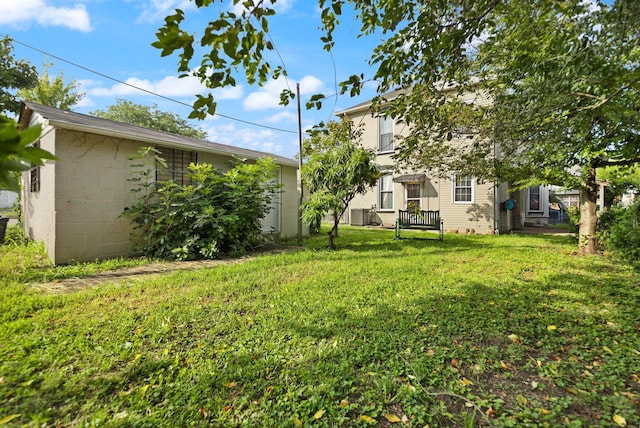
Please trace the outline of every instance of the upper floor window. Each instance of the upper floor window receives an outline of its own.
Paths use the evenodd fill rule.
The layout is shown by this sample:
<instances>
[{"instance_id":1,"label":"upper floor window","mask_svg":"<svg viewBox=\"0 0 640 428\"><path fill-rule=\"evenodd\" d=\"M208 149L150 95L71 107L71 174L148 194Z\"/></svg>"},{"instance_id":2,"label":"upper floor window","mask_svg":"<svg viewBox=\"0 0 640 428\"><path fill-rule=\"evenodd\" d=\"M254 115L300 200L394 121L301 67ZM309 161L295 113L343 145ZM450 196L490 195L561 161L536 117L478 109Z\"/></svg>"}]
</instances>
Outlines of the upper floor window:
<instances>
[{"instance_id":1,"label":"upper floor window","mask_svg":"<svg viewBox=\"0 0 640 428\"><path fill-rule=\"evenodd\" d=\"M163 181L173 180L176 184L187 185L191 183L191 179L189 176L189 164L197 162L197 153L176 149L158 147L161 156L165 161L168 167L158 169L156 176L156 180Z\"/></svg>"},{"instance_id":2,"label":"upper floor window","mask_svg":"<svg viewBox=\"0 0 640 428\"><path fill-rule=\"evenodd\" d=\"M393 178L392 174L388 174L383 176L379 180L379 204L380 210L393 210Z\"/></svg>"},{"instance_id":3,"label":"upper floor window","mask_svg":"<svg viewBox=\"0 0 640 428\"><path fill-rule=\"evenodd\" d=\"M453 203L472 203L474 199L474 181L472 177L459 175L455 175L453 181Z\"/></svg>"},{"instance_id":4,"label":"upper floor window","mask_svg":"<svg viewBox=\"0 0 640 428\"><path fill-rule=\"evenodd\" d=\"M393 141L394 137L393 124L393 118L389 116L380 116L379 119L379 152L388 152L394 150Z\"/></svg>"}]
</instances>

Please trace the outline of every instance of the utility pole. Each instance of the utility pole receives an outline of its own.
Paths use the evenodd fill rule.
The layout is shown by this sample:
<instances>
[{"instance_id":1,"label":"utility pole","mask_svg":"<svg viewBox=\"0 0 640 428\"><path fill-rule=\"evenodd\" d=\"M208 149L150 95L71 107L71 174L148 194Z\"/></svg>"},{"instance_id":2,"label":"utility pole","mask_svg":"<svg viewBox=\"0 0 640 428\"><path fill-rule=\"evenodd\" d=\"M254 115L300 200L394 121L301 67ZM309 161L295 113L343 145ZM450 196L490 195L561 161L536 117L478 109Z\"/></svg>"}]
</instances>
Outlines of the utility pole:
<instances>
[{"instance_id":1,"label":"utility pole","mask_svg":"<svg viewBox=\"0 0 640 428\"><path fill-rule=\"evenodd\" d=\"M303 158L302 149L302 137L301 114L300 89L299 82L296 85L296 90L298 117L298 141L299 145L298 162L298 172L297 177L298 183L297 183L299 199L298 204L298 222L297 239L298 245L302 245L302 214L303 192L303 188L301 172L302 168L302 156Z\"/></svg>"}]
</instances>

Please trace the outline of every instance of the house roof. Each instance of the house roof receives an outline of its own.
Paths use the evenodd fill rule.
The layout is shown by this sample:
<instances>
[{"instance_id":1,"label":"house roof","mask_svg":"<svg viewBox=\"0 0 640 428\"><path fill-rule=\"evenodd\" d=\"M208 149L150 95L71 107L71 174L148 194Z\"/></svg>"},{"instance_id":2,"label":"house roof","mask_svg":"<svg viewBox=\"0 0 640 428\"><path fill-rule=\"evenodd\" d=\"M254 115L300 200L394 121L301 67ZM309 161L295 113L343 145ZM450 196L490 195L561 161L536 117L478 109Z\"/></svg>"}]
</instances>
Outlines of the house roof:
<instances>
[{"instance_id":1,"label":"house roof","mask_svg":"<svg viewBox=\"0 0 640 428\"><path fill-rule=\"evenodd\" d=\"M369 110L375 98L363 102L334 113L336 116L341 117L357 112ZM447 82L442 81L436 82L435 86L440 88L438 89L443 92L451 91L459 87L461 84L454 82ZM395 98L404 93L410 92L411 89L398 88L384 94L381 97L387 101L393 100ZM478 84L481 80L477 78L472 78L469 82L473 85Z\"/></svg>"},{"instance_id":2,"label":"house roof","mask_svg":"<svg viewBox=\"0 0 640 428\"><path fill-rule=\"evenodd\" d=\"M298 162L293 159L269 153L201 140L152 129L145 128L133 125L51 107L32 102L23 102L19 122L20 127L25 128L30 125L34 113L40 115L48 125L59 128L88 132L96 134L128 139L161 146L188 150L192 150L223 155L229 155L252 159L271 157L279 164L283 165L298 166Z\"/></svg>"}]
</instances>

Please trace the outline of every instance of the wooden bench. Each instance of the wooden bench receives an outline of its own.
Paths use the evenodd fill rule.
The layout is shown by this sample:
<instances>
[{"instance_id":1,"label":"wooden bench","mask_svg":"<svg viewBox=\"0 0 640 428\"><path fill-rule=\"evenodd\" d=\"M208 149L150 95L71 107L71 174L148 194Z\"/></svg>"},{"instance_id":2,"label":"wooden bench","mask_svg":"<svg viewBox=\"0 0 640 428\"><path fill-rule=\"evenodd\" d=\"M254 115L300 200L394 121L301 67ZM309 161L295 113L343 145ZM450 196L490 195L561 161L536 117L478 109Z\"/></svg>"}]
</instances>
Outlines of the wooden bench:
<instances>
[{"instance_id":1,"label":"wooden bench","mask_svg":"<svg viewBox=\"0 0 640 428\"><path fill-rule=\"evenodd\" d=\"M444 241L444 223L439 214L439 210L433 211L429 211L399 210L399 216L396 221L395 228L395 240L400 239L400 229L439 230L439 240Z\"/></svg>"}]
</instances>

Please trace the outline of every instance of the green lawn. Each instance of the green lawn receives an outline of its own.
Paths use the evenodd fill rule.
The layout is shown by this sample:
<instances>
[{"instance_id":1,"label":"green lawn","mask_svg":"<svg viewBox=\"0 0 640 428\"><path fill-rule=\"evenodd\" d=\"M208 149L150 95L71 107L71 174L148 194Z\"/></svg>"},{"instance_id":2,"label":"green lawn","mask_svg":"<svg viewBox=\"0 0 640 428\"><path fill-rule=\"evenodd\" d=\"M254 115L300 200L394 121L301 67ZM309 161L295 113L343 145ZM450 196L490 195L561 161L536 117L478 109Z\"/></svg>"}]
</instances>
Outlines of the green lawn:
<instances>
[{"instance_id":1,"label":"green lawn","mask_svg":"<svg viewBox=\"0 0 640 428\"><path fill-rule=\"evenodd\" d=\"M326 236L307 239L302 250L262 256L210 268L177 272L153 278L133 278L69 294L48 294L25 282L69 276L43 264L36 245L28 251L11 246L0 247L1 286L0 291L0 425L129 427L244 426L433 426L640 426L640 278L638 272L600 257L577 257L571 238L546 236L447 236L442 244L433 234L403 232L403 236L431 237L393 241L393 231L343 227L336 251L325 250ZM83 267L75 267L73 275L83 276Z\"/></svg>"}]
</instances>

